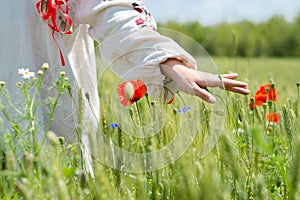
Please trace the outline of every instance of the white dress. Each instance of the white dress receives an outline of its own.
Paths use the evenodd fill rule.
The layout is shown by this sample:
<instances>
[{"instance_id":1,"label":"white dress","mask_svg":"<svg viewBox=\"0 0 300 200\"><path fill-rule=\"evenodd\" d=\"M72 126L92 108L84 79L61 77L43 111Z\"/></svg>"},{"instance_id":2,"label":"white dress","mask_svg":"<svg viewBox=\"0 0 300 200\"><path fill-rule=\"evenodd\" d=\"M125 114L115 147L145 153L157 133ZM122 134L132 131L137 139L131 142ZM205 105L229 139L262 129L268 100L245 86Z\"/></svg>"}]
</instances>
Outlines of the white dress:
<instances>
[{"instance_id":1,"label":"white dress","mask_svg":"<svg viewBox=\"0 0 300 200\"><path fill-rule=\"evenodd\" d=\"M44 86L41 95L41 101L48 97L56 94L54 90L48 90L59 75L60 70L65 72L71 82L74 98L64 94L60 101L51 128L57 135L63 135L68 143L75 139L75 131L77 120L77 97L78 89L82 88L83 94L89 93L92 107L88 105L86 98L84 97L84 121L85 128L83 136L83 143L88 146L86 134L96 129L99 118L99 101L97 85L94 39L100 43L100 50L102 59L111 65L112 70L125 79L140 79L145 82L151 94L164 93L163 87L157 88L156 85L164 85L164 79L159 68L159 64L169 58L173 57L182 60L189 67L195 67L195 60L176 43L172 40L159 34L155 31L156 25L151 15L144 7L142 1L136 0L114 0L110 1L98 0L69 0L70 14L74 24L74 31L71 35L54 34L58 44L57 46L52 37L52 31L39 15L35 7L37 0L11 0L2 2L0 16L0 70L0 81L5 81L13 99L19 99L16 89L16 82L23 80L18 73L18 68L27 67L36 72L44 62L49 63L50 68L46 75ZM47 122L47 115L43 115L43 106L38 112L37 117L43 123ZM62 68L58 46L62 51L67 64ZM165 81L174 92L176 86L170 81Z\"/></svg>"}]
</instances>

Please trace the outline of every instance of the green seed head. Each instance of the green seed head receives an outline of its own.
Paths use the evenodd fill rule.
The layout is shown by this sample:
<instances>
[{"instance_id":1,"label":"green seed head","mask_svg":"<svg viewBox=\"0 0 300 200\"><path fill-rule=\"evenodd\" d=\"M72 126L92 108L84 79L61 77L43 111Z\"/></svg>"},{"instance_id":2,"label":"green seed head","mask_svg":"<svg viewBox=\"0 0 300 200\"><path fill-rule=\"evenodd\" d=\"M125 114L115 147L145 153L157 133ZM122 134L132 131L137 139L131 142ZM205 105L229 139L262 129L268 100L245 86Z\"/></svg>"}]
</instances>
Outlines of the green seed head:
<instances>
[{"instance_id":1,"label":"green seed head","mask_svg":"<svg viewBox=\"0 0 300 200\"><path fill-rule=\"evenodd\" d=\"M267 102L269 107L271 108L273 103L274 102L270 100L268 101Z\"/></svg>"},{"instance_id":2,"label":"green seed head","mask_svg":"<svg viewBox=\"0 0 300 200\"><path fill-rule=\"evenodd\" d=\"M263 103L262 105L264 110L266 110L267 106L267 103Z\"/></svg>"},{"instance_id":3,"label":"green seed head","mask_svg":"<svg viewBox=\"0 0 300 200\"><path fill-rule=\"evenodd\" d=\"M61 146L63 146L65 142L65 141L64 137L58 137L58 140Z\"/></svg>"},{"instance_id":4,"label":"green seed head","mask_svg":"<svg viewBox=\"0 0 300 200\"><path fill-rule=\"evenodd\" d=\"M173 110L173 114L176 115L177 115L178 111L177 113L177 109L174 108Z\"/></svg>"},{"instance_id":5,"label":"green seed head","mask_svg":"<svg viewBox=\"0 0 300 200\"><path fill-rule=\"evenodd\" d=\"M275 88L275 84L273 83L271 83L270 86L273 90Z\"/></svg>"},{"instance_id":6,"label":"green seed head","mask_svg":"<svg viewBox=\"0 0 300 200\"><path fill-rule=\"evenodd\" d=\"M267 94L269 92L270 88L265 88Z\"/></svg>"},{"instance_id":7,"label":"green seed head","mask_svg":"<svg viewBox=\"0 0 300 200\"><path fill-rule=\"evenodd\" d=\"M151 106L155 106L156 104L156 102L155 101L151 101L150 105L151 103Z\"/></svg>"}]
</instances>

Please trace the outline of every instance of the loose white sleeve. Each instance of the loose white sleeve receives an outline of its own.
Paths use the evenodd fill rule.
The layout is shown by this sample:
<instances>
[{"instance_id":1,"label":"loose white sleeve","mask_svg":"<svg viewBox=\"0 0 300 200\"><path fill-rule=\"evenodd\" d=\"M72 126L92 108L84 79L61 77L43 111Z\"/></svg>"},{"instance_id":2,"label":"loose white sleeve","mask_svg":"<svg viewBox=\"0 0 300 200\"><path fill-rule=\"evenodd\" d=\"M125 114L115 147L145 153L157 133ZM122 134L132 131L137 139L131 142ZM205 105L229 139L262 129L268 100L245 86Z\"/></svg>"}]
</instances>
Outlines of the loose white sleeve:
<instances>
[{"instance_id":1,"label":"loose white sleeve","mask_svg":"<svg viewBox=\"0 0 300 200\"><path fill-rule=\"evenodd\" d=\"M145 8L142 1L115 0L111 1L89 0L78 0L73 2L74 12L74 21L77 23L85 23L90 25L89 32L91 37L100 43L100 50L102 59L108 63L113 71L123 79L140 79L146 83L150 95L157 97L163 95L165 101L171 98L177 90L176 85L170 80L162 75L160 69L160 64L170 58L176 58L184 63L188 67L195 68L196 62L194 58L170 38L160 35L156 30L156 24L151 15ZM164 90L161 88L169 88Z\"/></svg>"}]
</instances>

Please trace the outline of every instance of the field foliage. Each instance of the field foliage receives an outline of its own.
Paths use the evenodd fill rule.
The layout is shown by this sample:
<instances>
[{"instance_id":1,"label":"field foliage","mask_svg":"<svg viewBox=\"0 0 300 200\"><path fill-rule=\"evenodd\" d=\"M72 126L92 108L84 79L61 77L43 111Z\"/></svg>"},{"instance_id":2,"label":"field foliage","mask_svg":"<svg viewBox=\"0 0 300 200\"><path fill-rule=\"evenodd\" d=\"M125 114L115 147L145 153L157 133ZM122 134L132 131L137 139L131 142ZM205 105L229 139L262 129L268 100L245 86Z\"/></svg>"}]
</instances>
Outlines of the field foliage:
<instances>
[{"instance_id":1,"label":"field foliage","mask_svg":"<svg viewBox=\"0 0 300 200\"><path fill-rule=\"evenodd\" d=\"M32 97L28 97L21 115L27 119L23 122L12 119L11 130L1 129L0 152L0 199L172 199L191 200L196 199L300 199L300 189L299 185L300 173L299 86L300 60L295 58L291 59L268 58L239 58L217 57L213 59L221 73L236 71L240 75L239 79L248 82L252 93L246 97L226 92L224 99L226 103L226 117L218 142L205 158L200 154L203 143L203 138L210 127L215 125L209 123L211 117L210 106L196 98L196 104L188 105L195 120L197 134L192 144L180 158L164 168L154 171L147 170L143 173L130 173L113 169L94 159L94 178L84 171L82 156L82 147L80 140L72 144L65 144L64 139L56 137L54 133L45 132L48 142L42 145L35 140L36 135L31 103ZM178 124L190 115L182 111L181 97L177 94L175 100L172 104L162 106L166 111L166 121L156 137L139 141L127 135L118 127L111 126L115 119L110 106L114 95L117 78L108 71L99 84L99 93L101 100L101 120L99 124L102 133L108 141L129 151L138 152L145 152L157 149L169 143L178 133ZM255 95L256 90L264 83L273 83L277 90L277 102L270 101L262 106L257 106L253 111L249 107L250 97ZM153 115L148 119L150 109L157 105L151 98L149 108L144 97L138 111L134 105L131 107L136 118L131 118L142 125L141 119L152 120ZM57 88L60 95L68 95L68 80L63 77L68 74L58 77ZM271 122L265 117L266 113L279 113L280 123ZM27 86L39 89L42 76L38 78L35 86L25 82L20 86L25 91ZM1 111L7 119L6 110L3 99L0 103ZM56 105L54 98L49 104L50 116ZM1 97L7 100L5 89L5 85L1 85ZM190 127L185 127L187 131L194 128L194 124ZM95 149L100 148L94 143Z\"/></svg>"}]
</instances>

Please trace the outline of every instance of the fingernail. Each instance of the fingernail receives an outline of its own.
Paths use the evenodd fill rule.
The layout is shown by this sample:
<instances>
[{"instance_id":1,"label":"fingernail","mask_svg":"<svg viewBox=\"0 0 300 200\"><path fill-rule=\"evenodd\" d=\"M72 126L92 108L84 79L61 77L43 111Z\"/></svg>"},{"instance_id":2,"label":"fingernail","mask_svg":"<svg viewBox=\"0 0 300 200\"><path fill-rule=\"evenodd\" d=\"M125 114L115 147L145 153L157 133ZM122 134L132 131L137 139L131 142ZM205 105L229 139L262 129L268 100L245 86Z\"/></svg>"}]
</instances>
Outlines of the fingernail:
<instances>
[{"instance_id":1,"label":"fingernail","mask_svg":"<svg viewBox=\"0 0 300 200\"><path fill-rule=\"evenodd\" d=\"M210 96L208 100L209 103L215 103L216 101L215 97L214 96Z\"/></svg>"}]
</instances>

